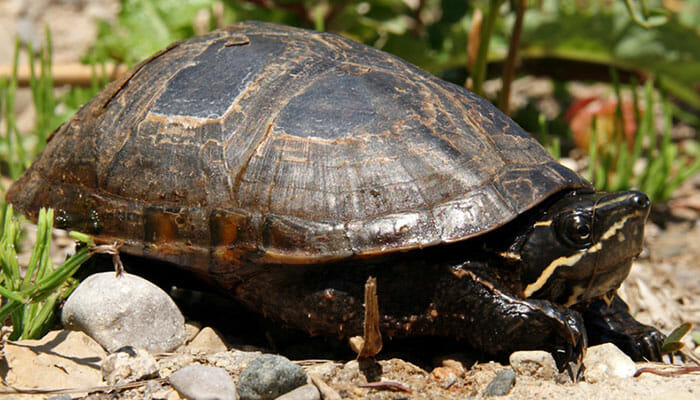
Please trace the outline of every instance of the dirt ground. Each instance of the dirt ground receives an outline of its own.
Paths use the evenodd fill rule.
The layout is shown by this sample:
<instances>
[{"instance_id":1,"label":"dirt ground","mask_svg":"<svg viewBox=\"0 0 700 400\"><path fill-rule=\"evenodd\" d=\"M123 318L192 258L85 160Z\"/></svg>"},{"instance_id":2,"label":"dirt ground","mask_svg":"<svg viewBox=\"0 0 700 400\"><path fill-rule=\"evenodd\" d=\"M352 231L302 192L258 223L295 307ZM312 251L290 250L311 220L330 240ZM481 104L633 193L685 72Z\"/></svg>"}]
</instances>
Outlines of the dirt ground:
<instances>
[{"instance_id":1,"label":"dirt ground","mask_svg":"<svg viewBox=\"0 0 700 400\"><path fill-rule=\"evenodd\" d=\"M635 264L629 277L620 290L621 295L627 300L638 320L655 326L667 333L684 321L700 326L700 209L700 174L679 190L667 209L658 212L657 223L650 222L647 227L646 250ZM0 0L0 64L8 64L11 59L13 38L18 34L25 40L41 40L43 25L49 22L53 33L56 63L77 61L87 48L96 31L95 22L98 18L113 19L118 11L118 2L113 0L89 1L38 1ZM329 382L336 391L349 398L400 399L468 399L485 397L485 387L499 371L508 368L496 363L476 364L446 387L439 377L402 360L392 359L383 362L383 378L399 382L411 389L411 393L358 387L361 377L341 374L342 365L338 365ZM695 399L700 398L700 372L671 377L644 374L637 378L616 379L594 384L584 382L563 384L529 377L519 377L513 389L504 399L560 399L565 398L588 399ZM29 106L20 118L20 127L31 125L32 113ZM58 248L65 248L66 238L59 233ZM18 107L22 109L22 101L30 102L29 97L18 96ZM688 336L686 340L688 348L697 350ZM57 251L54 255L60 261L64 256Z\"/></svg>"}]
</instances>

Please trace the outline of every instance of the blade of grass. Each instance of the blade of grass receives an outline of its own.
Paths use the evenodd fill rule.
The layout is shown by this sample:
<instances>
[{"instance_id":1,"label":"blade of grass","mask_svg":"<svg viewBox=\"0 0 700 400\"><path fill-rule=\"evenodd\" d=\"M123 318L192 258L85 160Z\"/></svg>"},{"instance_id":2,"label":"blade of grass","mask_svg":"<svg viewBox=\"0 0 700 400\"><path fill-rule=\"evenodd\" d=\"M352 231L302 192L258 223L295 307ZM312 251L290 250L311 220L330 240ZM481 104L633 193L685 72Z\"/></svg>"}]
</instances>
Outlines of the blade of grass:
<instances>
[{"instance_id":1,"label":"blade of grass","mask_svg":"<svg viewBox=\"0 0 700 400\"><path fill-rule=\"evenodd\" d=\"M37 221L37 233L35 245L30 257L26 272L22 283L22 287L26 287L33 278L35 274L39 260L44 251L45 246L46 220L46 210L41 207Z\"/></svg>"}]
</instances>

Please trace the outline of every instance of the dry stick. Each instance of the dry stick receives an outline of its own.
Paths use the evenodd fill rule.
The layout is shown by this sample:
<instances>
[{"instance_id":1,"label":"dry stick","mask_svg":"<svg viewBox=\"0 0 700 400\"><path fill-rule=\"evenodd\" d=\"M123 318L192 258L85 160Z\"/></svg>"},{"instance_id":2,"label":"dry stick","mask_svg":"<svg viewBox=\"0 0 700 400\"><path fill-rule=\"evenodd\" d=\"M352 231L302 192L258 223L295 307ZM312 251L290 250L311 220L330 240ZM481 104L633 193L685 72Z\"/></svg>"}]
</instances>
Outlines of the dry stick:
<instances>
[{"instance_id":1,"label":"dry stick","mask_svg":"<svg viewBox=\"0 0 700 400\"><path fill-rule=\"evenodd\" d=\"M690 373L695 372L700 372L700 366L695 366L693 367L683 367L672 369L662 369L651 367L646 367L638 369L634 374L633 377L637 377L644 373L650 373L666 377L670 376L681 375Z\"/></svg>"},{"instance_id":2,"label":"dry stick","mask_svg":"<svg viewBox=\"0 0 700 400\"><path fill-rule=\"evenodd\" d=\"M9 386L12 390L8 391L0 391L0 395L19 394L52 394L56 395L61 394L89 393L100 392L107 393L120 390L131 389L143 386L150 382L164 383L167 378L156 378L154 379L146 380L127 383L103 386L96 386L81 388L55 389L26 389L16 388Z\"/></svg>"},{"instance_id":3,"label":"dry stick","mask_svg":"<svg viewBox=\"0 0 700 400\"><path fill-rule=\"evenodd\" d=\"M412 390L399 382L391 381L380 381L376 382L372 382L365 384L361 384L357 387L365 388L369 388L383 390L389 390L400 391L408 393L412 393Z\"/></svg>"},{"instance_id":4,"label":"dry stick","mask_svg":"<svg viewBox=\"0 0 700 400\"><path fill-rule=\"evenodd\" d=\"M115 241L113 244L99 245L94 246L89 249L89 254L105 254L112 255L113 264L115 271L117 277L121 276L124 272L124 267L119 255L119 248L121 244Z\"/></svg>"},{"instance_id":5,"label":"dry stick","mask_svg":"<svg viewBox=\"0 0 700 400\"><path fill-rule=\"evenodd\" d=\"M518 0L516 3L516 18L510 40L508 54L504 64L502 76L502 89L499 95L498 108L506 114L509 114L509 105L511 84L514 78L515 68L517 62L519 45L522 30L524 15L527 5L527 0Z\"/></svg>"},{"instance_id":6,"label":"dry stick","mask_svg":"<svg viewBox=\"0 0 700 400\"><path fill-rule=\"evenodd\" d=\"M312 383L318 390L323 400L341 400L341 396L318 376L312 373L307 373L307 375L310 379Z\"/></svg>"},{"instance_id":7,"label":"dry stick","mask_svg":"<svg viewBox=\"0 0 700 400\"><path fill-rule=\"evenodd\" d=\"M93 66L77 63L69 64L53 65L51 69L51 73L55 86L69 85L76 86L91 86L96 72L101 77L102 66L96 66L97 72ZM124 65L106 64L104 70L107 79L113 80L127 72L128 68ZM28 86L30 82L31 71L28 65L23 65L18 67L17 76L18 86ZM0 66L0 79L5 78L9 79L12 75L12 66ZM34 69L36 70L40 69L38 65Z\"/></svg>"},{"instance_id":8,"label":"dry stick","mask_svg":"<svg viewBox=\"0 0 700 400\"><path fill-rule=\"evenodd\" d=\"M379 322L378 301L376 291L376 278L370 276L365 285L364 300L365 304L364 329L364 333L362 338L355 337L351 339L351 345L358 354L357 360L369 359L379 353L383 346L381 334L379 327Z\"/></svg>"}]
</instances>

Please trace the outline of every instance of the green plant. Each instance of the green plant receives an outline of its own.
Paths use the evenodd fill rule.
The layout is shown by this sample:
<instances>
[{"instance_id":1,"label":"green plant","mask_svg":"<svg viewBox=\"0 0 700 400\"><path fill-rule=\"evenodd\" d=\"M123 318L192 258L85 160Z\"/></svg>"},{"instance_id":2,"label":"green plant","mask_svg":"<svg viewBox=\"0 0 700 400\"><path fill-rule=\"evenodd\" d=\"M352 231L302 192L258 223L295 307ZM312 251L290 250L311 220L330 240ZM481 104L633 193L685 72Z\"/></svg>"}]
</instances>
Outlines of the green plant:
<instances>
[{"instance_id":1,"label":"green plant","mask_svg":"<svg viewBox=\"0 0 700 400\"><path fill-rule=\"evenodd\" d=\"M13 216L12 206L6 205L3 215L3 230L0 239L0 295L8 300L0 309L0 322L10 317L13 327L12 340L40 338L50 327L53 321L55 307L58 301L64 299L70 294L78 283L71 277L90 256L89 247L93 244L87 235L75 234L71 235L86 244L57 268L53 267L49 256L53 221L53 210L41 209L38 220L37 238L26 271L22 277L17 259L16 246L20 233L20 224Z\"/></svg>"},{"instance_id":2,"label":"green plant","mask_svg":"<svg viewBox=\"0 0 700 400\"><path fill-rule=\"evenodd\" d=\"M654 107L655 105L653 83L648 80L645 86L644 105L645 112L643 118L637 110L635 115L637 130L634 134L634 141L630 149L627 142L622 137L624 130L624 119L622 118L620 88L616 73L613 72L613 81L618 100L614 126L613 138L602 145L598 143L601 137L597 131L597 125L594 120L589 149L589 163L587 175L599 190L614 191L636 188L646 193L653 202L662 202L669 199L673 191L686 179L700 170L700 159L693 160L689 157L681 154L679 146L671 141L672 113L668 99L662 99L664 127L660 140L658 140L655 125ZM636 163L643 158L644 169L639 172L635 171ZM638 109L638 99L633 85L635 109Z\"/></svg>"},{"instance_id":3,"label":"green plant","mask_svg":"<svg viewBox=\"0 0 700 400\"><path fill-rule=\"evenodd\" d=\"M662 351L665 353L672 353L680 350L684 347L684 343L682 341L683 337L692 329L692 323L686 322L675 328L667 337L662 346Z\"/></svg>"},{"instance_id":4,"label":"green plant","mask_svg":"<svg viewBox=\"0 0 700 400\"><path fill-rule=\"evenodd\" d=\"M25 151L19 131L17 127L14 107L15 101L15 94L17 87L17 73L20 45L19 41L16 41L14 56L13 61L12 76L8 79L0 79L0 119L4 118L4 133L2 136L3 149L2 154L5 165L4 165L10 178L16 179L26 167L28 163L28 157Z\"/></svg>"},{"instance_id":5,"label":"green plant","mask_svg":"<svg viewBox=\"0 0 700 400\"><path fill-rule=\"evenodd\" d=\"M39 70L37 74L35 63L35 52L31 45L28 45L27 53L29 57L30 77L29 85L31 89L33 101L36 113L36 121L34 135L36 142L33 147L33 154L32 159L42 150L50 133L61 123L56 120L56 99L54 93L54 86L51 71L53 51L51 36L47 27L45 33L45 45L38 49L38 56Z\"/></svg>"}]
</instances>

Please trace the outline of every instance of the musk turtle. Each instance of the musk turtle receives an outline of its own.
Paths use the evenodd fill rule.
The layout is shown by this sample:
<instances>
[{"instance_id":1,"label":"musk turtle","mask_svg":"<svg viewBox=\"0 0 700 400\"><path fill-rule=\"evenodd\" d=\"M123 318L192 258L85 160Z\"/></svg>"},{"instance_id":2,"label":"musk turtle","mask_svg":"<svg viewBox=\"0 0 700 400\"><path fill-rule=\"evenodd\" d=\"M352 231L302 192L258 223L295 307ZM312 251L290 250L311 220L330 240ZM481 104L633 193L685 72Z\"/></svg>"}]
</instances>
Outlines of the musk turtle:
<instances>
[{"instance_id":1,"label":"musk turtle","mask_svg":"<svg viewBox=\"0 0 700 400\"><path fill-rule=\"evenodd\" d=\"M634 358L660 359L661 333L634 320L615 293L641 248L649 201L642 192L596 193L587 181L558 163L534 140L489 103L461 87L439 79L398 58L339 36L265 23L247 22L171 45L110 84L53 134L42 154L8 192L7 200L33 219L41 207L54 207L58 226L87 232L104 242L120 241L122 252L172 262L221 287L242 303L266 316L317 335L350 336L362 332L363 288L368 275L377 278L381 332L390 337L434 335L458 338L489 353L503 354L522 349L550 349L561 365L580 358L588 343L613 341Z\"/></svg>"}]
</instances>

